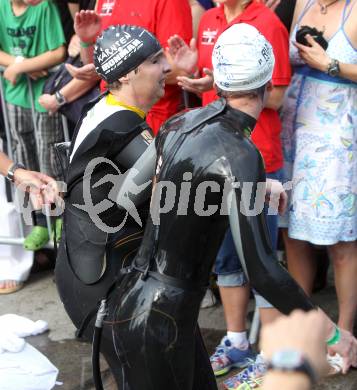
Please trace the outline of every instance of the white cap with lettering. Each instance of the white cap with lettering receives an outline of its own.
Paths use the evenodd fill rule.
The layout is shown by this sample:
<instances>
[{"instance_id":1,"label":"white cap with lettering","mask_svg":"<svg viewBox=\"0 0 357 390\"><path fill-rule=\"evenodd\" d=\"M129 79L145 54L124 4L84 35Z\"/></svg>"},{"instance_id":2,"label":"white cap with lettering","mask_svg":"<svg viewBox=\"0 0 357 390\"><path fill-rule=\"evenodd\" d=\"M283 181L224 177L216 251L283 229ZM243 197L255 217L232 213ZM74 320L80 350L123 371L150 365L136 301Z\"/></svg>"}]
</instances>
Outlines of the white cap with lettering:
<instances>
[{"instance_id":1,"label":"white cap with lettering","mask_svg":"<svg viewBox=\"0 0 357 390\"><path fill-rule=\"evenodd\" d=\"M259 88L271 80L274 66L275 60L271 44L265 38L255 27L244 23L240 23L231 26L220 35L214 47L212 56L213 72L215 84L221 89L225 91L247 91Z\"/></svg>"}]
</instances>

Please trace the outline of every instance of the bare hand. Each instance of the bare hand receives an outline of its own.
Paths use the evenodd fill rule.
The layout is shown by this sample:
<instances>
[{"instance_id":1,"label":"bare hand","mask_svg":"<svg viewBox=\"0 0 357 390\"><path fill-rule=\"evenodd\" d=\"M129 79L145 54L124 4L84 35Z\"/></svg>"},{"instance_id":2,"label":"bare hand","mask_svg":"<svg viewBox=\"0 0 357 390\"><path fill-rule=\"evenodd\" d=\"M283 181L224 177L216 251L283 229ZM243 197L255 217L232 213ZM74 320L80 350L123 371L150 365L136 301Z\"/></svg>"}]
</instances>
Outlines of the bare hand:
<instances>
[{"instance_id":1,"label":"bare hand","mask_svg":"<svg viewBox=\"0 0 357 390\"><path fill-rule=\"evenodd\" d=\"M340 328L341 338L340 342L335 345L328 348L329 354L333 356L337 353L343 358L342 374L346 374L351 366L357 367L357 341L355 337L349 332Z\"/></svg>"},{"instance_id":2,"label":"bare hand","mask_svg":"<svg viewBox=\"0 0 357 390\"><path fill-rule=\"evenodd\" d=\"M12 85L15 85L17 80L18 76L22 73L20 69L20 63L12 63L6 68L3 75L5 79L9 81Z\"/></svg>"},{"instance_id":3,"label":"bare hand","mask_svg":"<svg viewBox=\"0 0 357 390\"><path fill-rule=\"evenodd\" d=\"M303 59L306 64L313 68L317 69L321 71L326 72L329 64L331 60L324 49L313 39L311 35L307 34L306 37L307 42L311 45L311 47L307 46L294 42L294 44L299 50L300 57Z\"/></svg>"},{"instance_id":4,"label":"bare hand","mask_svg":"<svg viewBox=\"0 0 357 390\"><path fill-rule=\"evenodd\" d=\"M270 359L274 353L284 349L292 349L303 353L315 370L316 374L320 376L324 375L327 371L326 350L325 335L327 331L327 324L324 316L321 312L313 310L307 313L297 310L288 317L281 317L271 324L264 326L261 332L260 345L263 352L264 350L264 358Z\"/></svg>"},{"instance_id":5,"label":"bare hand","mask_svg":"<svg viewBox=\"0 0 357 390\"><path fill-rule=\"evenodd\" d=\"M54 203L56 199L59 194L58 188L55 180L49 176L39 172L26 170L27 169L16 169L14 174L15 184L18 189L29 192L31 196L33 203L35 203L37 208L43 204Z\"/></svg>"},{"instance_id":6,"label":"bare hand","mask_svg":"<svg viewBox=\"0 0 357 390\"><path fill-rule=\"evenodd\" d=\"M53 114L57 112L59 108L58 102L57 101L54 95L48 94L44 94L40 96L38 100L41 105L42 106L51 114Z\"/></svg>"},{"instance_id":7,"label":"bare hand","mask_svg":"<svg viewBox=\"0 0 357 390\"><path fill-rule=\"evenodd\" d=\"M76 57L80 52L80 39L79 39L78 35L74 34L72 37L68 46L68 55L72 57Z\"/></svg>"},{"instance_id":8,"label":"bare hand","mask_svg":"<svg viewBox=\"0 0 357 390\"><path fill-rule=\"evenodd\" d=\"M288 201L288 197L286 192L281 182L277 180L266 178L266 194L265 201L269 204L269 208L268 213L274 212L278 211L282 216L286 210Z\"/></svg>"},{"instance_id":9,"label":"bare hand","mask_svg":"<svg viewBox=\"0 0 357 390\"><path fill-rule=\"evenodd\" d=\"M182 76L177 76L178 84L182 89L195 93L199 95L203 92L210 91L213 87L213 72L209 69L204 67L203 71L206 75L205 77L194 79L188 77Z\"/></svg>"},{"instance_id":10,"label":"bare hand","mask_svg":"<svg viewBox=\"0 0 357 390\"><path fill-rule=\"evenodd\" d=\"M73 78L75 78L81 80L87 81L99 78L97 73L96 73L94 64L90 63L81 67L76 67L70 64L65 64L66 68Z\"/></svg>"},{"instance_id":11,"label":"bare hand","mask_svg":"<svg viewBox=\"0 0 357 390\"><path fill-rule=\"evenodd\" d=\"M189 74L194 73L196 69L198 57L198 53L195 38L192 38L189 46L179 35L174 35L168 39L168 51L171 57L177 68L182 70Z\"/></svg>"},{"instance_id":12,"label":"bare hand","mask_svg":"<svg viewBox=\"0 0 357 390\"><path fill-rule=\"evenodd\" d=\"M48 73L46 70L38 70L40 71L36 71L27 73L29 77L33 80L36 80L40 78L45 77L49 74Z\"/></svg>"},{"instance_id":13,"label":"bare hand","mask_svg":"<svg viewBox=\"0 0 357 390\"><path fill-rule=\"evenodd\" d=\"M95 11L87 10L82 10L76 13L74 23L74 29L79 38L82 42L93 43L99 34L101 30L101 18Z\"/></svg>"}]
</instances>

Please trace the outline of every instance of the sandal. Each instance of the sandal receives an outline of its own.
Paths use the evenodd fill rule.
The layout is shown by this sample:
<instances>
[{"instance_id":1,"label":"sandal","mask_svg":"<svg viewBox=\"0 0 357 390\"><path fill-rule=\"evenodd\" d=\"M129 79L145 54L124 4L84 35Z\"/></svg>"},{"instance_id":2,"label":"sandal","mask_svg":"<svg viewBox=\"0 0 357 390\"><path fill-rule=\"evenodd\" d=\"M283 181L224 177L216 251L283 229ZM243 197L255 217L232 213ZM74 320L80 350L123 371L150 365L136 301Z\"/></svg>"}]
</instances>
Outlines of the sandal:
<instances>
[{"instance_id":1,"label":"sandal","mask_svg":"<svg viewBox=\"0 0 357 390\"><path fill-rule=\"evenodd\" d=\"M0 287L0 294L8 294L13 293L20 290L24 285L24 283L19 281L11 280L4 280L0 282L1 283L11 282L9 281L14 282L16 283L13 286L9 287Z\"/></svg>"}]
</instances>

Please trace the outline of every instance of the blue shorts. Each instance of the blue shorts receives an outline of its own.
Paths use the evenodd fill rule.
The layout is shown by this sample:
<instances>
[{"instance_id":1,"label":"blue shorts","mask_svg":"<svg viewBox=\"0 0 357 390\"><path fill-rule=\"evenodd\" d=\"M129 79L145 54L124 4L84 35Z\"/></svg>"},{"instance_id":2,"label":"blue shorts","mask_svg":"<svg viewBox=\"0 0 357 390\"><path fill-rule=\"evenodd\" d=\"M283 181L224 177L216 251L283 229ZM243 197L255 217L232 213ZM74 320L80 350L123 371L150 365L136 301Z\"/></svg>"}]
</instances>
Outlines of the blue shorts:
<instances>
[{"instance_id":1,"label":"blue shorts","mask_svg":"<svg viewBox=\"0 0 357 390\"><path fill-rule=\"evenodd\" d=\"M221 246L216 258L215 267L214 272L218 275L217 282L218 285L224 287L239 287L245 285L248 281L245 275L239 258L235 248L230 228L228 228ZM264 209L267 225L271 240L273 249L276 250L277 246L278 230L278 215L268 215L267 208ZM262 297L255 293L257 306L262 307L272 307L271 304ZM275 172L266 174L266 178L276 179L280 181L282 180L282 169Z\"/></svg>"}]
</instances>

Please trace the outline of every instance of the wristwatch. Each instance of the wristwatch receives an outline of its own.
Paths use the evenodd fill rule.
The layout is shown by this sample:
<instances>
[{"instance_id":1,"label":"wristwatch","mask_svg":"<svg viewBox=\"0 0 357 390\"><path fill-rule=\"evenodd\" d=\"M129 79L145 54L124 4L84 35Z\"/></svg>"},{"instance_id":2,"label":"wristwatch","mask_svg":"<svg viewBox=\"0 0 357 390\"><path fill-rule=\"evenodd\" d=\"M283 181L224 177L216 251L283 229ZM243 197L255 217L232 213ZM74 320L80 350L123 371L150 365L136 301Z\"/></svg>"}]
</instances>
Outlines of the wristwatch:
<instances>
[{"instance_id":1,"label":"wristwatch","mask_svg":"<svg viewBox=\"0 0 357 390\"><path fill-rule=\"evenodd\" d=\"M327 70L327 74L330 76L335 77L340 73L340 70L339 61L335 59L331 59L331 61L328 66Z\"/></svg>"},{"instance_id":2,"label":"wristwatch","mask_svg":"<svg viewBox=\"0 0 357 390\"><path fill-rule=\"evenodd\" d=\"M67 103L67 99L58 91L56 91L55 94L55 96L58 106L60 106L60 107Z\"/></svg>"},{"instance_id":3,"label":"wristwatch","mask_svg":"<svg viewBox=\"0 0 357 390\"><path fill-rule=\"evenodd\" d=\"M24 165L20 163L15 163L11 165L7 173L7 175L6 177L9 181L14 182L15 180L14 175L16 170L19 169L26 169Z\"/></svg>"},{"instance_id":4,"label":"wristwatch","mask_svg":"<svg viewBox=\"0 0 357 390\"><path fill-rule=\"evenodd\" d=\"M307 375L313 384L317 382L317 377L315 372L308 360L303 356L303 354L295 350L289 349L285 349L274 353L270 362L268 362L268 369L286 372L299 372Z\"/></svg>"}]
</instances>

